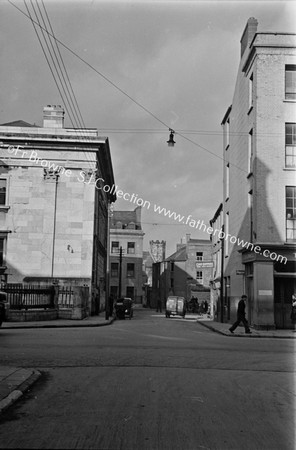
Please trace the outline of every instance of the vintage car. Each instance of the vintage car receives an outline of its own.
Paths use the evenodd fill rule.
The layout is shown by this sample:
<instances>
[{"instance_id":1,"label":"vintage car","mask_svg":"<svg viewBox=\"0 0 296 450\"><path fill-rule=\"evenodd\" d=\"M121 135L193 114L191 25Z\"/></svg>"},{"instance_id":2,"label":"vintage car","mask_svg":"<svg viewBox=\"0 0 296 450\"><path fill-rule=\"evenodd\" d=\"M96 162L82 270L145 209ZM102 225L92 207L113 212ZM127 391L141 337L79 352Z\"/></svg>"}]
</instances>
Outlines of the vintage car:
<instances>
[{"instance_id":1,"label":"vintage car","mask_svg":"<svg viewBox=\"0 0 296 450\"><path fill-rule=\"evenodd\" d=\"M125 319L127 316L130 320L133 316L133 302L131 298L123 297L125 298L121 298L116 301L114 306L115 310L115 314L117 319Z\"/></svg>"},{"instance_id":2,"label":"vintage car","mask_svg":"<svg viewBox=\"0 0 296 450\"><path fill-rule=\"evenodd\" d=\"M167 298L165 315L168 319L171 315L176 316L174 315L182 316L184 319L186 312L186 302L184 297L178 296L170 296Z\"/></svg>"}]
</instances>

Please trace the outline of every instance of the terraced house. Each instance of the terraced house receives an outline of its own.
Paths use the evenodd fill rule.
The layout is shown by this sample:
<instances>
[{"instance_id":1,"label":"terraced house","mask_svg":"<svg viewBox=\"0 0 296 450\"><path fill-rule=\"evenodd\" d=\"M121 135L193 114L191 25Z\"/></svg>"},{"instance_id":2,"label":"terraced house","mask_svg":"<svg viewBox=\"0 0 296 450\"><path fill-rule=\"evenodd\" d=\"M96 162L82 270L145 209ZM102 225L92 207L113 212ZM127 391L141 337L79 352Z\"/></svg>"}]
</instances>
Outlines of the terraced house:
<instances>
[{"instance_id":1,"label":"terraced house","mask_svg":"<svg viewBox=\"0 0 296 450\"><path fill-rule=\"evenodd\" d=\"M296 290L296 145L296 35L291 33L262 31L257 30L258 23L256 19L249 18L241 39L241 57L232 104L227 110L222 121L224 133L224 176L223 221L226 238L223 243L223 291L225 320L234 320L237 302L243 293L248 294L248 319L257 329L286 328L292 327L290 318L292 295ZM243 241L245 245L239 245L239 241Z\"/></svg>"}]
</instances>

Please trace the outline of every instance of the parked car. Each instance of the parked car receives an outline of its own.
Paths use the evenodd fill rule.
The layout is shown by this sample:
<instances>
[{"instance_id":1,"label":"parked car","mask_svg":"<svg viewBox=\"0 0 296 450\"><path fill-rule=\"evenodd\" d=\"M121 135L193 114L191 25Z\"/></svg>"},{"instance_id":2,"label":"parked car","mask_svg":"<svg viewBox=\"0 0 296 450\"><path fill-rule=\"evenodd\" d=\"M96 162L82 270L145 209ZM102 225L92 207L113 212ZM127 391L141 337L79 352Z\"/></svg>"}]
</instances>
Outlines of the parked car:
<instances>
[{"instance_id":1,"label":"parked car","mask_svg":"<svg viewBox=\"0 0 296 450\"><path fill-rule=\"evenodd\" d=\"M7 293L3 291L0 291L0 326L1 326L3 321L5 321L6 317L6 309L7 297Z\"/></svg>"},{"instance_id":2,"label":"parked car","mask_svg":"<svg viewBox=\"0 0 296 450\"><path fill-rule=\"evenodd\" d=\"M186 312L186 302L184 297L178 296L170 296L167 298L166 307L166 312L165 314L168 319L172 314L173 316L177 315L182 316L184 319Z\"/></svg>"},{"instance_id":3,"label":"parked car","mask_svg":"<svg viewBox=\"0 0 296 450\"><path fill-rule=\"evenodd\" d=\"M115 310L116 318L119 319L125 319L127 316L130 320L133 316L133 302L131 298L124 297L117 300L115 304Z\"/></svg>"}]
</instances>

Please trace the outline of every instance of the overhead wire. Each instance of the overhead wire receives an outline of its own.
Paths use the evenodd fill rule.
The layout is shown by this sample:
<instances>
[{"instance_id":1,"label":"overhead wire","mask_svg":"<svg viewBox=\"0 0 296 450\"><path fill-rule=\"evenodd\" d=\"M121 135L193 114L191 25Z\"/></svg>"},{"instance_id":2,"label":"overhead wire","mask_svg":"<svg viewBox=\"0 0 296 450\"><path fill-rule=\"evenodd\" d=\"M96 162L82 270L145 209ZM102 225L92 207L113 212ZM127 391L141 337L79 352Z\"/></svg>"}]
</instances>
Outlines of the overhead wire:
<instances>
[{"instance_id":1,"label":"overhead wire","mask_svg":"<svg viewBox=\"0 0 296 450\"><path fill-rule=\"evenodd\" d=\"M7 0L11 5L28 18L43 30L57 42L70 52L72 54L94 71L101 77L130 100L160 123L170 130L171 130L171 127L138 101L122 89L105 75L84 59L50 32L47 28L43 28L41 24L36 22L33 18L29 16L21 9L10 0ZM238 166L231 162L226 160L223 156L220 156L203 146L189 138L179 131L173 130L176 135L178 135L189 142L223 161L228 163L242 172L247 173L247 171Z\"/></svg>"},{"instance_id":2,"label":"overhead wire","mask_svg":"<svg viewBox=\"0 0 296 450\"><path fill-rule=\"evenodd\" d=\"M71 93L69 89L59 61L51 40L45 21L37 1L36 2L44 27L41 24L39 18L32 2L32 0L30 2L36 18L37 23L33 18L31 13L25 0L24 3L33 26L37 37L45 57L62 100L75 134L86 143L91 142L86 135L82 133L86 130L84 123L79 107L77 113L77 106L75 106L75 101L77 102L73 89L71 85ZM52 32L53 39L57 47L58 48L46 9L43 2L43 6ZM45 47L37 30L36 25L40 28L48 53L46 51ZM90 163L94 162L90 158L89 154L84 150L87 159ZM64 71L66 71L65 65L61 54L59 53ZM68 84L71 83L68 74L67 75ZM51 52L48 42L49 41L53 52ZM46 36L48 36L48 40L47 42ZM72 96L75 100L73 102ZM45 31L46 35L42 32Z\"/></svg>"}]
</instances>

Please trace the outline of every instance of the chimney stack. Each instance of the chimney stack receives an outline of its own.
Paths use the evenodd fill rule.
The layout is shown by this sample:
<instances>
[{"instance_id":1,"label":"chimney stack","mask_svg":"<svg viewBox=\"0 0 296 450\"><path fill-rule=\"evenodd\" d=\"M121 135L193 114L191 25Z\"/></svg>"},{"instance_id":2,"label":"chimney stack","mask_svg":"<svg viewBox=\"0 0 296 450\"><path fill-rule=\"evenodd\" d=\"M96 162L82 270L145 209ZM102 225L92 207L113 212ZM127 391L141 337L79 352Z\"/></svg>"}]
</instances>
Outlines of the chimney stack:
<instances>
[{"instance_id":1,"label":"chimney stack","mask_svg":"<svg viewBox=\"0 0 296 450\"><path fill-rule=\"evenodd\" d=\"M59 105L47 105L43 110L43 127L46 128L64 128L64 115L65 113L63 108Z\"/></svg>"},{"instance_id":2,"label":"chimney stack","mask_svg":"<svg viewBox=\"0 0 296 450\"><path fill-rule=\"evenodd\" d=\"M257 31L258 22L255 18L251 17L252 18L249 18L241 38L241 57L242 57L246 49L250 44L254 37Z\"/></svg>"}]
</instances>

